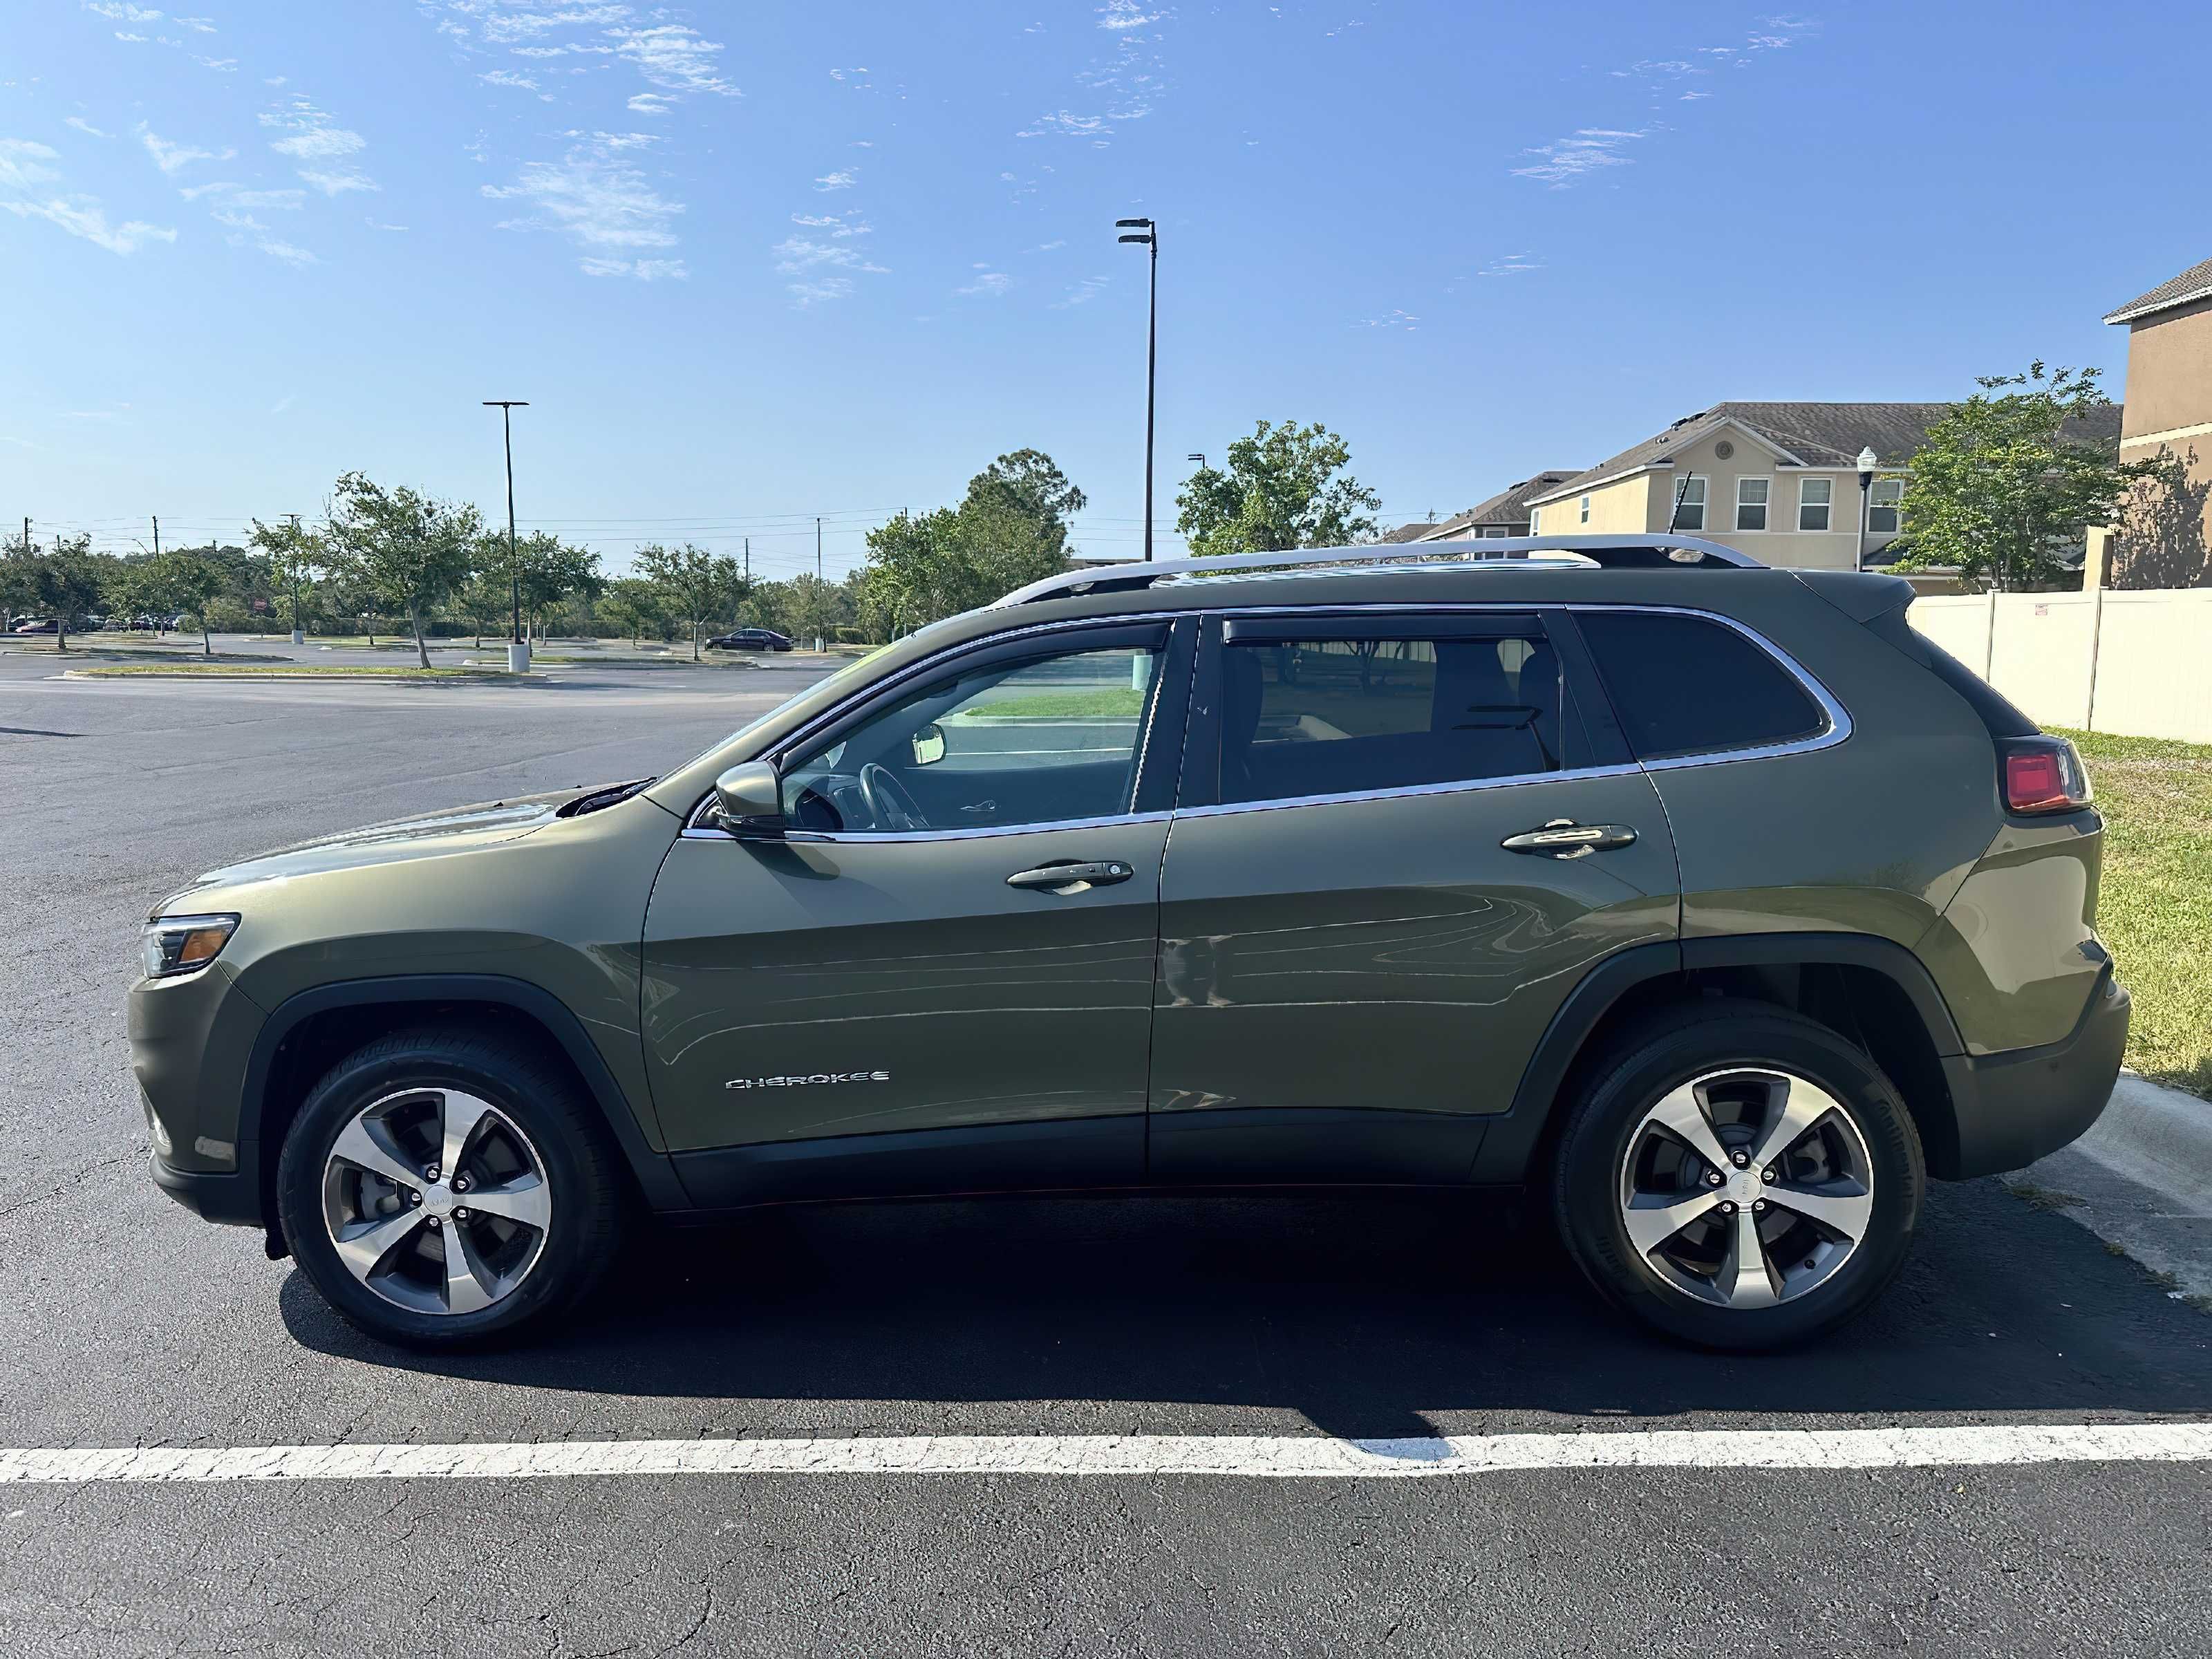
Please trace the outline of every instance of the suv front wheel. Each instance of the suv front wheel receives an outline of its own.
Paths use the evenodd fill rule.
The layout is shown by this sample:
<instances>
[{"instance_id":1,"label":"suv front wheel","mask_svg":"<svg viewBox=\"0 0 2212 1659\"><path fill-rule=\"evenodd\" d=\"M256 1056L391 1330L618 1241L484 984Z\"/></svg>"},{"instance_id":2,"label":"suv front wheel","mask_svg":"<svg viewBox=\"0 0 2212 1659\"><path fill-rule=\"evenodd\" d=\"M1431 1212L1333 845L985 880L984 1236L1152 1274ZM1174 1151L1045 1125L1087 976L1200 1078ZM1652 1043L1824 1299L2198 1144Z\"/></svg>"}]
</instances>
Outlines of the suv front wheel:
<instances>
[{"instance_id":1,"label":"suv front wheel","mask_svg":"<svg viewBox=\"0 0 2212 1659\"><path fill-rule=\"evenodd\" d=\"M508 1335L577 1303L599 1278L618 1247L623 1187L606 1133L566 1074L506 1036L428 1028L383 1038L359 1048L330 1070L303 1103L286 1137L277 1174L280 1222L295 1258L327 1301L357 1328L386 1341L422 1348L457 1348Z\"/></svg>"},{"instance_id":2,"label":"suv front wheel","mask_svg":"<svg viewBox=\"0 0 2212 1659\"><path fill-rule=\"evenodd\" d=\"M1765 1349L1826 1333L1857 1312L1884 1287L1903 1262L1918 1214L1926 1176L1917 1128L1894 1087L1869 1056L1828 1028L1789 1012L1753 1003L1716 1001L1632 1031L1598 1061L1572 1103L1554 1171L1554 1206L1562 1237L1583 1272L1613 1303L1677 1337L1720 1349Z\"/></svg>"}]
</instances>

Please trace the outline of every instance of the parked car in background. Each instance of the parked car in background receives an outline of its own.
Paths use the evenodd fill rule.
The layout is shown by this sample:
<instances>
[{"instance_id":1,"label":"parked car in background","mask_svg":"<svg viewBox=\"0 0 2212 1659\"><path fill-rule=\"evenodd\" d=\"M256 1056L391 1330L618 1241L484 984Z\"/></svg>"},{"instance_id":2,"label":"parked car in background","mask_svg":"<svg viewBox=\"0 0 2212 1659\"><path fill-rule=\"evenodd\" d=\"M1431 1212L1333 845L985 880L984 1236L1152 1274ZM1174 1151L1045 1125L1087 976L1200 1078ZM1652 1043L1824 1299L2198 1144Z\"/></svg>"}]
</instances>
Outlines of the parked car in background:
<instances>
[{"instance_id":1,"label":"parked car in background","mask_svg":"<svg viewBox=\"0 0 2212 1659\"><path fill-rule=\"evenodd\" d=\"M17 635L56 634L58 630L57 620L51 618L42 619L29 619L17 623L11 632Z\"/></svg>"},{"instance_id":2,"label":"parked car in background","mask_svg":"<svg viewBox=\"0 0 2212 1659\"><path fill-rule=\"evenodd\" d=\"M793 649L793 641L781 634L763 628L743 628L711 638L704 642L708 649L787 652Z\"/></svg>"},{"instance_id":3,"label":"parked car in background","mask_svg":"<svg viewBox=\"0 0 2212 1659\"><path fill-rule=\"evenodd\" d=\"M435 1347L549 1327L623 1257L617 1235L633 1214L921 1194L1304 1183L1534 1190L1596 1289L1661 1330L1717 1348L1766 1348L1828 1330L1875 1298L1906 1257L1928 1182L2017 1169L2078 1137L2100 1114L2119 1066L2130 1003L2094 927L2103 831L2079 757L1906 624L1913 589L1892 575L1778 569L1687 537L1587 537L1463 543L1467 562L1389 565L1374 549L1276 553L1072 571L921 631L826 679L659 778L478 806L331 837L205 874L152 909L128 1024L158 1183L208 1218L257 1226L351 1322L381 1338Z\"/></svg>"}]
</instances>

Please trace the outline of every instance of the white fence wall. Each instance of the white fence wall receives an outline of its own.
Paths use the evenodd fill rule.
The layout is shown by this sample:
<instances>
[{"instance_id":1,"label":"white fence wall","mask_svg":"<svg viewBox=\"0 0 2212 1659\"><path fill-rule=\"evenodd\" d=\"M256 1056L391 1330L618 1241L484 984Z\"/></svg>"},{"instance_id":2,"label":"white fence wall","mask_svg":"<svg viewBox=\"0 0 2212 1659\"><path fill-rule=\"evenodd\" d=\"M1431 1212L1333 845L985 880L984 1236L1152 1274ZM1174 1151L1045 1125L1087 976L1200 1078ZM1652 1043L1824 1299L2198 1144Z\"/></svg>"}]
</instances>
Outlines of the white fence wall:
<instances>
[{"instance_id":1,"label":"white fence wall","mask_svg":"<svg viewBox=\"0 0 2212 1659\"><path fill-rule=\"evenodd\" d=\"M2038 723L2212 744L2212 588L2069 593L1929 596L1917 599L1907 614L1915 628L1985 678Z\"/></svg>"}]
</instances>

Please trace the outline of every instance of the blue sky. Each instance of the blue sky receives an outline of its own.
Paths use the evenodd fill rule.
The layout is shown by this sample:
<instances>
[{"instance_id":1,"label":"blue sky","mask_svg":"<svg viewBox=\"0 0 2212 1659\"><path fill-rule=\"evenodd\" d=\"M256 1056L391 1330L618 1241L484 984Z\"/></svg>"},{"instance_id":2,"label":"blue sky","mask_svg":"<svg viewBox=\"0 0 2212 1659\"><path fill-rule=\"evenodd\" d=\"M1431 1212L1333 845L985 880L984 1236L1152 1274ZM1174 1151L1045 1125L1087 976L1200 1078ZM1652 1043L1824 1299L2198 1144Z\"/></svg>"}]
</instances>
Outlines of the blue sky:
<instances>
[{"instance_id":1,"label":"blue sky","mask_svg":"<svg viewBox=\"0 0 2212 1659\"><path fill-rule=\"evenodd\" d=\"M0 518L89 529L120 549L158 512L167 539L234 538L249 514L315 514L342 469L500 505L496 396L532 400L516 416L519 514L596 544L617 567L642 538L752 544L761 573L811 568L817 513L832 574L859 559L864 527L894 510L941 503L1002 449L1045 448L1091 495L1079 544L1135 556L1141 507L1145 265L1111 222L1143 213L1162 222L1159 451L1163 529L1187 452L1215 455L1260 416L1329 423L1393 520L1459 508L1540 467L1588 464L1714 400L1942 398L2036 357L2122 370L2126 342L2100 314L2212 252L2198 160L2212 12L2200 5L1856 4L1789 13L1717 3L1478 6L1409 0L650 6L629 0L15 0L0 74Z\"/></svg>"}]
</instances>

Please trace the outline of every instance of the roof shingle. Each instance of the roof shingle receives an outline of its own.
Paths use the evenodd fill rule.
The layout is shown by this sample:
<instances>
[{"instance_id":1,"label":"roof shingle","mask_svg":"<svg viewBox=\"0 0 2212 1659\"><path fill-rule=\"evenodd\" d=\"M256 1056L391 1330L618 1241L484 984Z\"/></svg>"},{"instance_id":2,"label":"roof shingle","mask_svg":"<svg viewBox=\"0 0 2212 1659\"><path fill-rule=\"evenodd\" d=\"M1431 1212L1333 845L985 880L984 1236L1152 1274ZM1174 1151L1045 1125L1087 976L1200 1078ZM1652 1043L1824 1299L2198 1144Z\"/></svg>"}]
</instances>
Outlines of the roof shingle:
<instances>
[{"instance_id":1,"label":"roof shingle","mask_svg":"<svg viewBox=\"0 0 2212 1659\"><path fill-rule=\"evenodd\" d=\"M2212 297L2212 259L2207 259L2106 315L2102 320L2108 325L2130 322L2155 313Z\"/></svg>"}]
</instances>

